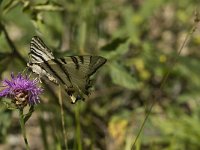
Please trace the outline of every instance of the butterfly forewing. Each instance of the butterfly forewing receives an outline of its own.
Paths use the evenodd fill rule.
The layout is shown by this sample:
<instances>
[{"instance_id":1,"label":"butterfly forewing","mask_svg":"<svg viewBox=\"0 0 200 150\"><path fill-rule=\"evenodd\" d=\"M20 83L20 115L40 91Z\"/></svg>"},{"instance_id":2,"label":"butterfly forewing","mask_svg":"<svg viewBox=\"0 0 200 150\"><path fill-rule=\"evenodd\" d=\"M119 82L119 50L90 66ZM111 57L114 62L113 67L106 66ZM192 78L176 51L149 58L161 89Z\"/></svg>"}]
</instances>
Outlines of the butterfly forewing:
<instances>
[{"instance_id":1,"label":"butterfly forewing","mask_svg":"<svg viewBox=\"0 0 200 150\"><path fill-rule=\"evenodd\" d=\"M34 36L31 41L30 45L29 60L28 67L30 67L34 73L38 74L40 77L45 76L51 81L55 83L57 83L57 81L51 73L47 71L47 68L41 67L41 65L40 64L49 60L54 59L54 57L51 51L44 43L39 37L35 36Z\"/></svg>"},{"instance_id":2,"label":"butterfly forewing","mask_svg":"<svg viewBox=\"0 0 200 150\"><path fill-rule=\"evenodd\" d=\"M32 70L34 72L40 76L46 76L49 80L59 84L61 85L70 97L73 103L74 103L79 99L84 99L84 95L88 95L89 93L89 87L91 87L91 83L90 76L92 76L102 65L106 63L106 59L100 56L71 56L63 58L55 59L51 51L38 36L34 36L31 41L30 48L30 54L29 52L30 59L28 65Z\"/></svg>"},{"instance_id":3,"label":"butterfly forewing","mask_svg":"<svg viewBox=\"0 0 200 150\"><path fill-rule=\"evenodd\" d=\"M44 43L39 37L35 36L34 36L31 41L30 46L30 52L29 54L31 63L39 63L53 59L54 59L54 57L51 51Z\"/></svg>"}]
</instances>

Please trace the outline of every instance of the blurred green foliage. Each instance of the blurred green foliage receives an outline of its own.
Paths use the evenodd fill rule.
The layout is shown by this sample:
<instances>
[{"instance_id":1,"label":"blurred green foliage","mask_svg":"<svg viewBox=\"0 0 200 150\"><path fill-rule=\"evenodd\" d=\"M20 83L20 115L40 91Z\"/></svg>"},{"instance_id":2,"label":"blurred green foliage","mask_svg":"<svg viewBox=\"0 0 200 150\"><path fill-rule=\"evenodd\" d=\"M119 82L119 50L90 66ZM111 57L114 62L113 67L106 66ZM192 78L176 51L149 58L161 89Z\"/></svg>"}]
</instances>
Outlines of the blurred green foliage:
<instances>
[{"instance_id":1,"label":"blurred green foliage","mask_svg":"<svg viewBox=\"0 0 200 150\"><path fill-rule=\"evenodd\" d=\"M25 69L28 59L29 45L31 38L35 35L39 35L58 57L73 55L100 55L106 57L109 62L98 71L94 93L84 102L79 102L74 106L63 98L65 103L66 125L69 149L78 149L77 145L81 143L83 149L90 149L129 150L137 135L149 107L152 103L155 95L159 95L156 103L136 145L137 149L147 149L196 150L200 149L200 128L200 109L199 105L200 89L200 54L199 50L200 38L199 27L191 37L189 42L178 57L177 51L194 23L195 11L200 3L196 0L153 0L149 1L135 0L95 0L75 0L71 1L59 0L0 0L0 71L1 79L10 77L11 72L19 73ZM27 125L29 143L33 149L60 149L64 142L62 136L60 112L56 90L48 84L45 87L45 93L42 98L42 102L37 107ZM0 149L9 149L19 147L22 140L15 144L9 139L20 136L19 128L15 113L6 110L2 101L0 109ZM170 74L163 88L159 88L168 70L170 70ZM80 123L80 132L77 134L77 121L77 116ZM80 114L75 117L75 112L78 108ZM177 56L177 62L173 63Z\"/></svg>"}]
</instances>

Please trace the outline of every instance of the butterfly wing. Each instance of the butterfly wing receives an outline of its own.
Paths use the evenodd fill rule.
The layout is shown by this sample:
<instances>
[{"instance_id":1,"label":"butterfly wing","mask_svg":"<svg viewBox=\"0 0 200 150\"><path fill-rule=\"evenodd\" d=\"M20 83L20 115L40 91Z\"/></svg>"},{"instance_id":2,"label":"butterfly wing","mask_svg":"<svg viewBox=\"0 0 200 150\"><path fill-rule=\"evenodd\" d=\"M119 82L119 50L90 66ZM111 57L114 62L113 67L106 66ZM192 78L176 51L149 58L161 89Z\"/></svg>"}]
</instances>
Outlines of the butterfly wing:
<instances>
[{"instance_id":1,"label":"butterfly wing","mask_svg":"<svg viewBox=\"0 0 200 150\"><path fill-rule=\"evenodd\" d=\"M44 43L39 37L35 36L34 36L31 41L30 46L30 54L29 52L30 59L29 59L31 63L39 63L53 59L54 59L53 53L52 52Z\"/></svg>"},{"instance_id":2,"label":"butterfly wing","mask_svg":"<svg viewBox=\"0 0 200 150\"><path fill-rule=\"evenodd\" d=\"M52 51L48 48L40 38L36 36L34 36L31 41L30 46L29 59L29 63L27 63L27 66L31 68L33 72L39 75L40 77L45 76L51 81L53 81L54 83L58 83L57 82L56 78L55 78L43 68L40 65L40 63L48 61L55 58L54 57Z\"/></svg>"},{"instance_id":3,"label":"butterfly wing","mask_svg":"<svg viewBox=\"0 0 200 150\"><path fill-rule=\"evenodd\" d=\"M89 94L88 90L91 85L90 76L92 76L102 65L106 63L106 59L100 56L71 56L63 59L59 59L59 61L62 61L64 65L64 67L68 70L69 76L71 80L72 85L76 88L82 92L86 95L87 95Z\"/></svg>"},{"instance_id":4,"label":"butterfly wing","mask_svg":"<svg viewBox=\"0 0 200 150\"><path fill-rule=\"evenodd\" d=\"M106 59L100 56L70 56L65 58L57 59L49 60L49 61L41 63L40 64L41 67L46 68L46 72L48 72L54 76L54 78L58 79L58 83L62 85L67 93L71 98L73 103L77 100L80 99L84 99L84 95L89 95L89 89L91 86L91 82L90 78L102 65L106 63Z\"/></svg>"},{"instance_id":5,"label":"butterfly wing","mask_svg":"<svg viewBox=\"0 0 200 150\"><path fill-rule=\"evenodd\" d=\"M62 86L70 97L73 103L80 99L84 99L84 95L89 95L89 89L91 86L91 82L90 78L102 65L106 63L106 59L100 56L71 56L63 58L57 59L55 59L51 51L38 36L34 36L31 41L30 47L29 60L28 67L30 67L34 73L38 74L40 76L46 76L49 80Z\"/></svg>"}]
</instances>

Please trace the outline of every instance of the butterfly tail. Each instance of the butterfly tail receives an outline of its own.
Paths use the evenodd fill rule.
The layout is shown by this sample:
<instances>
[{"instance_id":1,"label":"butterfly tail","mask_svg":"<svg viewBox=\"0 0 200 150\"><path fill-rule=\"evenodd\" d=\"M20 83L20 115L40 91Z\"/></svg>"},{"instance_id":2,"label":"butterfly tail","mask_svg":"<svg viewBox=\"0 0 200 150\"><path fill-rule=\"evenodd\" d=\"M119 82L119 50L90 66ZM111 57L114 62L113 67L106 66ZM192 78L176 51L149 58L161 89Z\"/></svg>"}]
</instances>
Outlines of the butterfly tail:
<instances>
[{"instance_id":1,"label":"butterfly tail","mask_svg":"<svg viewBox=\"0 0 200 150\"><path fill-rule=\"evenodd\" d=\"M65 89L65 90L70 98L71 99L71 103L74 104L79 100L83 100L84 102L85 98L82 93L77 90L72 89L74 90L71 89L71 90L69 88Z\"/></svg>"}]
</instances>

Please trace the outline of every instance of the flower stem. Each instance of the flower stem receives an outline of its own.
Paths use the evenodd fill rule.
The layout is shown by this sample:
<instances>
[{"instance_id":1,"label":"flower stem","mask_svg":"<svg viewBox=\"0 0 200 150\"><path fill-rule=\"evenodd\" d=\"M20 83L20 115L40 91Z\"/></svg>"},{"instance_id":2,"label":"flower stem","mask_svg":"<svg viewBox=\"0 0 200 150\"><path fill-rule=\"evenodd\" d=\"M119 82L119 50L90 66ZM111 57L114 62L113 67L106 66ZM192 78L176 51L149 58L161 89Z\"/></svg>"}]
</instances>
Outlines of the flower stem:
<instances>
[{"instance_id":1,"label":"flower stem","mask_svg":"<svg viewBox=\"0 0 200 150\"><path fill-rule=\"evenodd\" d=\"M187 34L185 38L184 39L184 40L180 46L180 47L177 52L178 55L176 55L171 65L171 67L167 72L164 77L159 88L160 91L162 91L163 87L164 87L167 80L172 70L174 65L176 64L181 53L184 47L185 47L193 33L195 32L198 26L200 21L199 18L198 14L196 14L194 22L194 24L191 29ZM136 145L137 141L138 140L141 133L144 128L146 122L150 115L153 108L157 101L157 97L155 96L153 99L153 101L151 105L150 106L149 110L147 110L147 115L145 117L144 121L143 121L138 133L132 145L131 150L134 150Z\"/></svg>"},{"instance_id":2,"label":"flower stem","mask_svg":"<svg viewBox=\"0 0 200 150\"><path fill-rule=\"evenodd\" d=\"M61 114L62 128L64 139L64 145L66 150L68 150L67 137L67 132L65 126L65 118L64 120L65 116L64 115L63 104L61 92L61 88L59 85L59 98L60 108Z\"/></svg>"},{"instance_id":3,"label":"flower stem","mask_svg":"<svg viewBox=\"0 0 200 150\"><path fill-rule=\"evenodd\" d=\"M82 144L81 137L81 133L80 118L79 106L78 103L75 107L75 112L76 126L76 138L77 142L78 150L82 150Z\"/></svg>"},{"instance_id":4,"label":"flower stem","mask_svg":"<svg viewBox=\"0 0 200 150\"><path fill-rule=\"evenodd\" d=\"M30 150L30 149L26 135L25 122L24 120L23 109L19 109L19 110L20 121L21 131L23 135L24 141L26 146L26 150Z\"/></svg>"}]
</instances>

